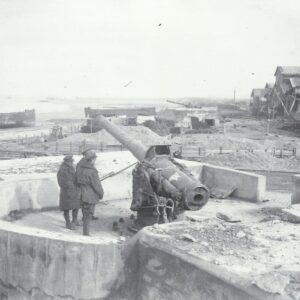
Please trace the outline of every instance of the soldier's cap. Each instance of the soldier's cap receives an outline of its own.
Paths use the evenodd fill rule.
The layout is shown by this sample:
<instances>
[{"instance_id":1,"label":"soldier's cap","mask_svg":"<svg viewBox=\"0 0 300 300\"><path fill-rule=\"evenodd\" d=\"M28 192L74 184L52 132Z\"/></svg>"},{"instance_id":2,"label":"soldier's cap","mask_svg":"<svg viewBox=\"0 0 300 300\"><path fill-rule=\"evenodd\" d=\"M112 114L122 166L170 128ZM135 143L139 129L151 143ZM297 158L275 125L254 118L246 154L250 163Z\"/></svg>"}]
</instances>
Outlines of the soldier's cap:
<instances>
[{"instance_id":1,"label":"soldier's cap","mask_svg":"<svg viewBox=\"0 0 300 300\"><path fill-rule=\"evenodd\" d=\"M86 159L92 159L97 157L96 152L96 151L91 149L87 151L86 150L84 155Z\"/></svg>"},{"instance_id":2,"label":"soldier's cap","mask_svg":"<svg viewBox=\"0 0 300 300\"><path fill-rule=\"evenodd\" d=\"M74 161L73 156L74 155L66 155L63 160L66 161Z\"/></svg>"},{"instance_id":3,"label":"soldier's cap","mask_svg":"<svg viewBox=\"0 0 300 300\"><path fill-rule=\"evenodd\" d=\"M95 150L92 148L89 148L85 149L82 153L83 156L87 155L85 154L92 150Z\"/></svg>"}]
</instances>

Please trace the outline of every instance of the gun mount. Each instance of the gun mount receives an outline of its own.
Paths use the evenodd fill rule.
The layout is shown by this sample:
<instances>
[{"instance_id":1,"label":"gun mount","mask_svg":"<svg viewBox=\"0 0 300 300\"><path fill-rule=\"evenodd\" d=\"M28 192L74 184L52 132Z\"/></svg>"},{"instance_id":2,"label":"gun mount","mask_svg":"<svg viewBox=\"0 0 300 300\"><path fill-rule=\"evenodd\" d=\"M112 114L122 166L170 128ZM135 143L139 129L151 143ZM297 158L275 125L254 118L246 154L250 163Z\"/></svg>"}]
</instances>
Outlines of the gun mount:
<instances>
[{"instance_id":1,"label":"gun mount","mask_svg":"<svg viewBox=\"0 0 300 300\"><path fill-rule=\"evenodd\" d=\"M209 191L188 169L174 160L171 156L170 145L154 145L147 148L139 142L130 138L121 128L111 123L104 116L98 116L97 119L100 125L130 151L139 161L133 172L133 186L131 210L137 211L137 226L142 227L147 225L151 225L157 222L162 223L176 219L176 216L185 210L199 210L207 203L209 196Z\"/></svg>"}]
</instances>

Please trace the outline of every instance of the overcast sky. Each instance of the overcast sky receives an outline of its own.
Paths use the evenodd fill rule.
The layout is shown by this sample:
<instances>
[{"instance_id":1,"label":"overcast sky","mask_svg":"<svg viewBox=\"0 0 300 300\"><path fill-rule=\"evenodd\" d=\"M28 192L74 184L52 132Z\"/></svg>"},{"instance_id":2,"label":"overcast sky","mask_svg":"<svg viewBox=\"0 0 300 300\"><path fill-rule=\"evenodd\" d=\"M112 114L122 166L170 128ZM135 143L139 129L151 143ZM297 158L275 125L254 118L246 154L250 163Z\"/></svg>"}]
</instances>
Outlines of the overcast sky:
<instances>
[{"instance_id":1,"label":"overcast sky","mask_svg":"<svg viewBox=\"0 0 300 300\"><path fill-rule=\"evenodd\" d=\"M0 0L0 95L78 97L169 97L202 96L232 97L235 87L238 97L249 97L252 88L263 86L268 81L274 81L274 72L277 65L300 65L300 0L158 0L154 1L132 0Z\"/></svg>"}]
</instances>

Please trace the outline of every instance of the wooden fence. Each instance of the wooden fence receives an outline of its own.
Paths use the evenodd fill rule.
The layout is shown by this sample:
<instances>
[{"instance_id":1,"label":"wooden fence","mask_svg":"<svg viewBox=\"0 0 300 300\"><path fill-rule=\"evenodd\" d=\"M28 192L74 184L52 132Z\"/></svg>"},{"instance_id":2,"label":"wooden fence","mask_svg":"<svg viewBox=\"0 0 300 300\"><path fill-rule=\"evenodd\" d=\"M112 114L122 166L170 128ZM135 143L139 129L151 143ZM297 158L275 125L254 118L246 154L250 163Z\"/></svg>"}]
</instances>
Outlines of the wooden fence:
<instances>
[{"instance_id":1,"label":"wooden fence","mask_svg":"<svg viewBox=\"0 0 300 300\"><path fill-rule=\"evenodd\" d=\"M61 154L65 155L66 154L71 154L75 155L80 154L87 149L93 149L100 152L109 151L123 151L127 149L122 145L107 145L102 142L97 143L93 143L84 141L82 142L71 142L67 144L66 143L62 143L56 142L52 144L45 147L45 151L49 154L56 155Z\"/></svg>"},{"instance_id":2,"label":"wooden fence","mask_svg":"<svg viewBox=\"0 0 300 300\"><path fill-rule=\"evenodd\" d=\"M90 148L100 152L117 151L124 151L128 149L121 144L109 145L102 142L86 142L88 141L78 142L62 143L58 141L50 144L45 144L43 150L39 151L29 150L18 150L12 151L5 149L0 149L0 159L5 159L22 158L38 156L59 155L73 154L74 155L81 155L83 151ZM218 149L205 149L207 148L193 145L183 145L185 146L176 147L182 158L187 159L198 159L206 156L210 154L215 154L222 155L234 153L243 153L247 152L254 153L270 153L272 156L281 158L295 156L297 155L296 148L278 148L256 149L224 149L222 146ZM175 153L175 148L171 147L171 151Z\"/></svg>"},{"instance_id":3,"label":"wooden fence","mask_svg":"<svg viewBox=\"0 0 300 300\"><path fill-rule=\"evenodd\" d=\"M39 134L28 135L26 134L22 136L18 136L14 139L7 140L10 141L14 141L18 143L20 145L28 145L36 143L42 143L46 141L49 141L51 134L51 129L50 128L48 133L42 132ZM63 136L66 137L80 132L80 126L72 126L68 127L63 127Z\"/></svg>"},{"instance_id":4,"label":"wooden fence","mask_svg":"<svg viewBox=\"0 0 300 300\"><path fill-rule=\"evenodd\" d=\"M46 156L46 153L42 152L28 151L17 151L2 149L0 149L0 160L16 159L21 158L27 158L41 156Z\"/></svg>"},{"instance_id":5,"label":"wooden fence","mask_svg":"<svg viewBox=\"0 0 300 300\"><path fill-rule=\"evenodd\" d=\"M282 158L286 157L295 156L297 155L297 151L296 148L276 148L256 149L248 148L250 149L224 149L223 147L219 147L219 149L207 149L204 147L200 147L192 145L187 145L185 146L181 146L179 151L181 154L182 158L193 159L204 157L210 154L218 154L223 155L221 154L242 153L248 152L253 153L269 153L273 155L271 156Z\"/></svg>"}]
</instances>

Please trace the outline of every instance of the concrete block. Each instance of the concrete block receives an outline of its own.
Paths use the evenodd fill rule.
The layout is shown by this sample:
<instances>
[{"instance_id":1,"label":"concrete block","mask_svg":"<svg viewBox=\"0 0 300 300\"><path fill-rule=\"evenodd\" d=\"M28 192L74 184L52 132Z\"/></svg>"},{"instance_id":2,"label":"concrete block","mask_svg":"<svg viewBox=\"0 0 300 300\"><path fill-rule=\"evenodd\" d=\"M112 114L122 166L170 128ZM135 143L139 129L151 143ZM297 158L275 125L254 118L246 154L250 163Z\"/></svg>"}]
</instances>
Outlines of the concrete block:
<instances>
[{"instance_id":1,"label":"concrete block","mask_svg":"<svg viewBox=\"0 0 300 300\"><path fill-rule=\"evenodd\" d=\"M6 215L13 210L38 210L51 207L57 207L59 199L59 190L56 181L53 176L49 175L50 176L38 178L37 177L21 179L7 180L0 182L0 217Z\"/></svg>"},{"instance_id":2,"label":"concrete block","mask_svg":"<svg viewBox=\"0 0 300 300\"><path fill-rule=\"evenodd\" d=\"M293 178L293 191L291 196L291 200L292 204L295 204L300 203L300 175L294 175Z\"/></svg>"},{"instance_id":3,"label":"concrete block","mask_svg":"<svg viewBox=\"0 0 300 300\"><path fill-rule=\"evenodd\" d=\"M215 166L207 164L204 164L202 170L200 180L206 185L210 188L214 187L227 189L236 188L232 195L234 197L244 200L255 202L261 201L264 199L266 187L266 180L265 176L247 172L239 171L228 168Z\"/></svg>"},{"instance_id":4,"label":"concrete block","mask_svg":"<svg viewBox=\"0 0 300 300\"><path fill-rule=\"evenodd\" d=\"M193 161L178 160L178 162L183 164L187 166L200 181L205 184L208 188L220 190L227 190L231 189L236 188L232 196L237 198L243 200L254 202L258 202L263 200L265 196L266 188L266 176L260 175L253 173L240 171L229 168L216 166Z\"/></svg>"}]
</instances>

